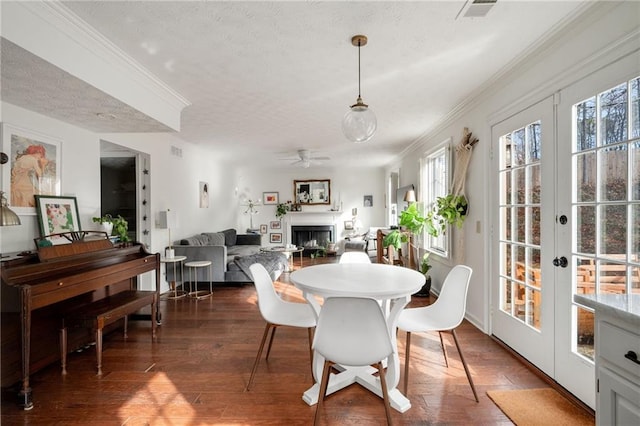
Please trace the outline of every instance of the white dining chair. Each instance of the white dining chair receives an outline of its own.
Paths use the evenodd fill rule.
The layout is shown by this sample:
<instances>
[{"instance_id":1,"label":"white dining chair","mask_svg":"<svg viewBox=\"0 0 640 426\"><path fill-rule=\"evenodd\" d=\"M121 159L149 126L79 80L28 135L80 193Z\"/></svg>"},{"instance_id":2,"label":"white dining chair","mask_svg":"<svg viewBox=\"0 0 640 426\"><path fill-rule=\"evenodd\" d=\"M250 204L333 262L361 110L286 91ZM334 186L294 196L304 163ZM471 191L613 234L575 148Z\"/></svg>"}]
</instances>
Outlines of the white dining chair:
<instances>
[{"instance_id":1,"label":"white dining chair","mask_svg":"<svg viewBox=\"0 0 640 426\"><path fill-rule=\"evenodd\" d=\"M313 334L313 329L316 324L316 319L315 314L311 306L306 303L297 303L284 301L279 297L274 288L273 283L266 269L260 264L252 264L250 269L255 285L260 313L267 323L265 329L246 390L250 390L269 331L271 331L271 335L265 359L268 359L271 348L277 327L282 326L308 328L309 347L310 359L313 360L312 344Z\"/></svg>"},{"instance_id":2,"label":"white dining chair","mask_svg":"<svg viewBox=\"0 0 640 426\"><path fill-rule=\"evenodd\" d=\"M343 264L346 263L372 263L367 253L362 251L348 251L343 253L340 257L339 263Z\"/></svg>"},{"instance_id":3,"label":"white dining chair","mask_svg":"<svg viewBox=\"0 0 640 426\"><path fill-rule=\"evenodd\" d=\"M314 425L318 424L321 410L326 393L331 366L337 364L348 366L365 366L374 365L378 370L387 420L387 424L391 424L389 397L382 361L394 353L393 347L385 319L382 311L376 300L363 298L333 297L326 299L320 311L313 345L313 349L325 359L314 421Z\"/></svg>"},{"instance_id":4,"label":"white dining chair","mask_svg":"<svg viewBox=\"0 0 640 426\"><path fill-rule=\"evenodd\" d=\"M401 312L398 322L398 328L407 332L405 356L404 389L405 397L408 389L411 333L419 332L438 331L446 365L448 367L447 355L442 337L442 332L447 331L451 332L466 374L474 395L476 402L479 402L473 381L459 344L455 330L461 323L465 315L467 293L472 271L470 267L463 265L456 265L448 274L443 284L439 297L433 304L423 307L406 309Z\"/></svg>"}]
</instances>

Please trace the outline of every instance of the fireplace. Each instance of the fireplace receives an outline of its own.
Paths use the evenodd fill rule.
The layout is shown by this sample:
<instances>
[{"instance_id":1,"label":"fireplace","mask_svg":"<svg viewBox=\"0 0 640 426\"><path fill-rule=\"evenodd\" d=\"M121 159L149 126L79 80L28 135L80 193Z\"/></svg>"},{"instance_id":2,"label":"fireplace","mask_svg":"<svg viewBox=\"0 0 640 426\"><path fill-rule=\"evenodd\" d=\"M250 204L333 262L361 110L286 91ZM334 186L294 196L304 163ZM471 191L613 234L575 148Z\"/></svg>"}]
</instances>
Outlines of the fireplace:
<instances>
[{"instance_id":1,"label":"fireplace","mask_svg":"<svg viewBox=\"0 0 640 426\"><path fill-rule=\"evenodd\" d=\"M308 256L312 253L315 253L318 246L322 246L326 249L330 242L334 242L335 225L296 225L291 227L291 238L292 244L305 248L303 255Z\"/></svg>"}]
</instances>

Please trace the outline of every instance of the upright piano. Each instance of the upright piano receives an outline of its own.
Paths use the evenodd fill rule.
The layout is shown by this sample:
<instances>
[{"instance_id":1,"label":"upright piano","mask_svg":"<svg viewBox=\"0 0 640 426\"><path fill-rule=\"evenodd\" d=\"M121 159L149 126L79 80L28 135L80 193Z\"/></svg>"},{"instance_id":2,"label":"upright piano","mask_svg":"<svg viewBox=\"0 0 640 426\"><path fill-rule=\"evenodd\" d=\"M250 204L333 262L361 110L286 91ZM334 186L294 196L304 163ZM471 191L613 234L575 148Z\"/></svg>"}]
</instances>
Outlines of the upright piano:
<instances>
[{"instance_id":1,"label":"upright piano","mask_svg":"<svg viewBox=\"0 0 640 426\"><path fill-rule=\"evenodd\" d=\"M118 292L137 288L139 275L151 271L155 271L155 284L158 301L160 284L160 255L149 253L141 243L130 243L126 246L116 247L106 240L100 242L74 243L68 245L63 255L57 255L59 249L51 248L48 256L33 254L1 263L2 291L2 384L21 382L20 401L26 411L33 407L29 378L31 370L35 371L60 359L57 342L61 313L74 306L94 301ZM77 341L84 339L89 343L90 333L83 336L76 336ZM15 350L19 343L21 356L18 361ZM17 365L21 366L20 377L16 377ZM157 309L156 322L160 324L160 313Z\"/></svg>"}]
</instances>

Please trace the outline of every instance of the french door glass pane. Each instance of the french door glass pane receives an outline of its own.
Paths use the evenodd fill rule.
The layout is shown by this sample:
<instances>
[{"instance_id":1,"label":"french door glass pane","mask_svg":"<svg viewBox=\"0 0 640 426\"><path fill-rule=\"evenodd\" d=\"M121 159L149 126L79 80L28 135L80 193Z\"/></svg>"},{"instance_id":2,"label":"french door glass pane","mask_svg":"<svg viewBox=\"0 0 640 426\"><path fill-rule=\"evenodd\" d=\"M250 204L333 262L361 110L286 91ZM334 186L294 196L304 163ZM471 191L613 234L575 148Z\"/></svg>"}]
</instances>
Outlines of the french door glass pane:
<instances>
[{"instance_id":1,"label":"french door glass pane","mask_svg":"<svg viewBox=\"0 0 640 426\"><path fill-rule=\"evenodd\" d=\"M576 306L577 328L577 333L576 346L574 349L577 353L592 361L594 360L594 316L593 312L581 306Z\"/></svg>"},{"instance_id":2,"label":"french door glass pane","mask_svg":"<svg viewBox=\"0 0 640 426\"><path fill-rule=\"evenodd\" d=\"M600 137L603 144L610 144L628 140L627 129L627 109L628 105L627 96L627 84L625 83L599 95L600 111Z\"/></svg>"},{"instance_id":3,"label":"french door glass pane","mask_svg":"<svg viewBox=\"0 0 640 426\"><path fill-rule=\"evenodd\" d=\"M596 211L595 206L591 205L577 206L575 217L577 230L575 239L576 243L576 252L586 254L588 253L595 254L596 217Z\"/></svg>"},{"instance_id":4,"label":"french door glass pane","mask_svg":"<svg viewBox=\"0 0 640 426\"><path fill-rule=\"evenodd\" d=\"M594 150L580 155L576 155L575 159L576 181L576 196L578 202L588 202L596 200L596 156Z\"/></svg>"},{"instance_id":5,"label":"french door glass pane","mask_svg":"<svg viewBox=\"0 0 640 426\"><path fill-rule=\"evenodd\" d=\"M530 218L529 223L528 242L535 245L540 245L540 224L541 220L540 211L540 207L536 207L529 208L530 212L528 217Z\"/></svg>"},{"instance_id":6,"label":"french door glass pane","mask_svg":"<svg viewBox=\"0 0 640 426\"><path fill-rule=\"evenodd\" d=\"M636 256L632 261L640 263L640 203L636 203L631 206L631 221L632 225L631 244L631 253Z\"/></svg>"},{"instance_id":7,"label":"french door glass pane","mask_svg":"<svg viewBox=\"0 0 640 426\"><path fill-rule=\"evenodd\" d=\"M515 222L516 230L515 241L522 243L526 242L525 241L526 223L526 218L525 214L526 210L524 207L515 208L516 214L516 224Z\"/></svg>"},{"instance_id":8,"label":"french door glass pane","mask_svg":"<svg viewBox=\"0 0 640 426\"><path fill-rule=\"evenodd\" d=\"M519 168L512 171L514 178L515 192L514 196L515 204L525 204L525 198L526 192L525 194L526 174L524 168Z\"/></svg>"},{"instance_id":9,"label":"french door glass pane","mask_svg":"<svg viewBox=\"0 0 640 426\"><path fill-rule=\"evenodd\" d=\"M576 122L576 126L575 128L577 145L576 146L576 152L595 148L596 144L596 99L595 96L575 106Z\"/></svg>"},{"instance_id":10,"label":"french door glass pane","mask_svg":"<svg viewBox=\"0 0 640 426\"><path fill-rule=\"evenodd\" d=\"M600 208L601 215L600 220L600 254L604 256L611 254L626 254L627 228L627 209L626 205L617 204L615 205L601 205Z\"/></svg>"},{"instance_id":11,"label":"french door glass pane","mask_svg":"<svg viewBox=\"0 0 640 426\"><path fill-rule=\"evenodd\" d=\"M630 144L630 160L631 170L635 172L630 176L632 177L631 188L631 200L640 201L640 140Z\"/></svg>"},{"instance_id":12,"label":"french door glass pane","mask_svg":"<svg viewBox=\"0 0 640 426\"><path fill-rule=\"evenodd\" d=\"M512 135L512 144L513 148L512 155L512 165L514 166L521 165L525 164L526 157L525 134L524 129L520 129L513 132Z\"/></svg>"},{"instance_id":13,"label":"french door glass pane","mask_svg":"<svg viewBox=\"0 0 640 426\"><path fill-rule=\"evenodd\" d=\"M636 79L631 81L630 85L631 111L631 120L632 128L631 137L636 138L640 137L640 79Z\"/></svg>"},{"instance_id":14,"label":"french door glass pane","mask_svg":"<svg viewBox=\"0 0 640 426\"><path fill-rule=\"evenodd\" d=\"M627 151L625 143L611 148L606 148L599 151L600 163L599 167L601 171L600 176L600 199L603 201L618 201L627 199Z\"/></svg>"},{"instance_id":15,"label":"french door glass pane","mask_svg":"<svg viewBox=\"0 0 640 426\"><path fill-rule=\"evenodd\" d=\"M598 270L599 272L596 279L599 286L599 293L623 294L627 293L626 285L627 279L626 273L628 272L625 264L605 261L598 261L599 266Z\"/></svg>"},{"instance_id":16,"label":"french door glass pane","mask_svg":"<svg viewBox=\"0 0 640 426\"><path fill-rule=\"evenodd\" d=\"M541 184L540 167L539 163L527 168L528 173L529 172L528 180L527 203L540 203L540 186Z\"/></svg>"}]
</instances>

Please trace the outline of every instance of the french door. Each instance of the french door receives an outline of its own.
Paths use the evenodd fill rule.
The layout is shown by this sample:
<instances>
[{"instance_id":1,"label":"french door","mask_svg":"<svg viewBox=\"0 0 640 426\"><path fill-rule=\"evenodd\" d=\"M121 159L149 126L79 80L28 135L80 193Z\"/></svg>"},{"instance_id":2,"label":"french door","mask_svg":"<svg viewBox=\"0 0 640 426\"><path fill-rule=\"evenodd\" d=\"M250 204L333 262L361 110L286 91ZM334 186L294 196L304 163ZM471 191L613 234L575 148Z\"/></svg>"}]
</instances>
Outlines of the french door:
<instances>
[{"instance_id":1,"label":"french door","mask_svg":"<svg viewBox=\"0 0 640 426\"><path fill-rule=\"evenodd\" d=\"M558 193L567 195L558 198L558 211L570 218L567 226L559 227L557 238L557 253L568 258L568 268L557 268L557 280L560 291L556 295L555 321L559 326L556 330L555 353L556 371L555 380L595 409L594 316L590 309L573 301L573 294L600 294L611 293L627 297L640 292L640 79L640 61L637 53L623 58L562 91L558 112L559 157L565 167L558 167Z\"/></svg>"},{"instance_id":2,"label":"french door","mask_svg":"<svg viewBox=\"0 0 640 426\"><path fill-rule=\"evenodd\" d=\"M533 363L548 375L553 376L554 372L553 348L554 340L554 303L555 283L552 263L553 257L555 217L555 172L553 99L549 98L492 127L493 187L497 189L497 198L493 203L494 215L492 246L494 263L492 267L492 333Z\"/></svg>"},{"instance_id":3,"label":"french door","mask_svg":"<svg viewBox=\"0 0 640 426\"><path fill-rule=\"evenodd\" d=\"M640 292L640 76L640 69L637 55L630 55L564 89L553 98L547 99L492 127L492 179L496 192L491 204L493 221L491 277L492 333L503 341L588 405L595 408L594 337L593 312L573 301L574 294L614 293L629 296Z\"/></svg>"}]
</instances>

